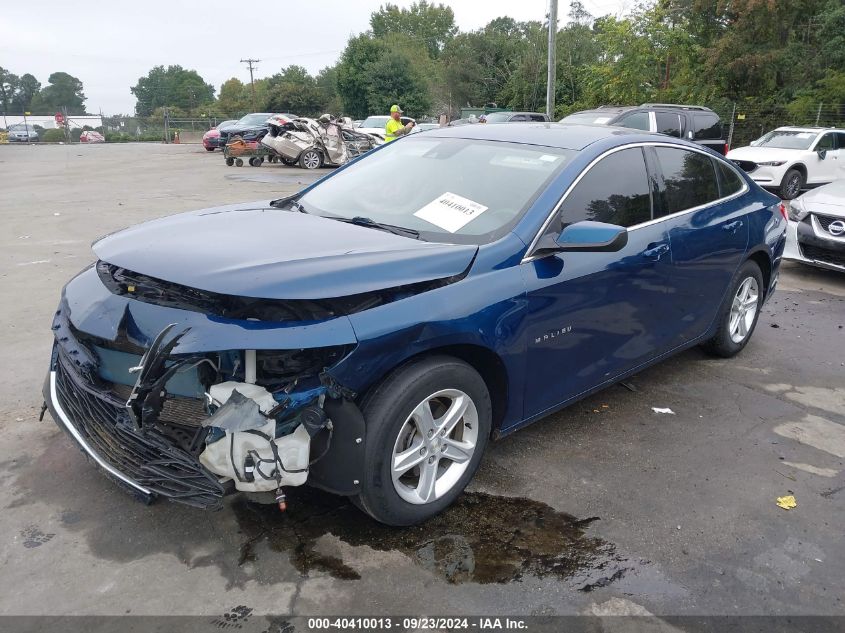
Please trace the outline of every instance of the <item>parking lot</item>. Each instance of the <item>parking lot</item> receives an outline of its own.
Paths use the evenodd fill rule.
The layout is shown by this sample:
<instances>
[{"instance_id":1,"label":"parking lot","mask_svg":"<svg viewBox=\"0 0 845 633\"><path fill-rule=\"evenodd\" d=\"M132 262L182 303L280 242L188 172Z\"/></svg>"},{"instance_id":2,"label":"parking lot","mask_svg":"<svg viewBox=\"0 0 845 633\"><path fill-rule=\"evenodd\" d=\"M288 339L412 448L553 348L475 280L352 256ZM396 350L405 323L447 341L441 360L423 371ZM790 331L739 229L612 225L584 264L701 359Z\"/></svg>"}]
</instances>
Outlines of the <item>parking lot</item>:
<instances>
[{"instance_id":1,"label":"parking lot","mask_svg":"<svg viewBox=\"0 0 845 633\"><path fill-rule=\"evenodd\" d=\"M223 511L212 514L164 501L145 507L101 476L48 417L38 420L51 344L50 324L62 284L92 260L91 240L130 224L191 209L283 196L299 189L322 174L280 165L226 167L220 154L195 145L0 146L0 216L3 253L0 268L0 344L6 352L0 370L0 534L0 585L16 589L0 594L1 614L179 614L207 616L209 625L259 626L264 614L493 614L652 613L662 615L844 614L842 526L845 522L845 275L784 263L777 293L765 307L751 344L736 359L719 361L694 348L490 446L476 479L456 506L423 526L404 530L381 527L342 500L306 489L295 491L287 514L231 496ZM798 507L787 511L776 506L776 498L794 493Z\"/></svg>"}]
</instances>

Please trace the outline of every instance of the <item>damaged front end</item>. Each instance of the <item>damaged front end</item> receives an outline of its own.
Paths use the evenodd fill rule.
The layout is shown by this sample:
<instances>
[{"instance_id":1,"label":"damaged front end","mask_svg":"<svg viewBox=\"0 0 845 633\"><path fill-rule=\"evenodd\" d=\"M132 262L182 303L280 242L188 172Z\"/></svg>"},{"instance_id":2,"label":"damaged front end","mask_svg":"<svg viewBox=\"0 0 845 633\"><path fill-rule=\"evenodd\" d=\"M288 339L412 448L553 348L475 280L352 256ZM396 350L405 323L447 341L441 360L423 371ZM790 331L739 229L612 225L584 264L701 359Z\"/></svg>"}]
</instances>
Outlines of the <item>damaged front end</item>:
<instances>
[{"instance_id":1,"label":"damaged front end","mask_svg":"<svg viewBox=\"0 0 845 633\"><path fill-rule=\"evenodd\" d=\"M354 335L345 316L318 321L268 321L226 318L155 300L148 295L141 301L122 295L100 283L96 269L89 269L69 283L53 321L55 344L45 392L46 407L92 460L146 501L160 495L195 506L218 509L227 492L273 493L283 509L285 487L308 483L339 494L350 495L359 492L364 450L364 420L354 402L355 394L341 387L331 376L330 370L355 347Z\"/></svg>"}]
</instances>

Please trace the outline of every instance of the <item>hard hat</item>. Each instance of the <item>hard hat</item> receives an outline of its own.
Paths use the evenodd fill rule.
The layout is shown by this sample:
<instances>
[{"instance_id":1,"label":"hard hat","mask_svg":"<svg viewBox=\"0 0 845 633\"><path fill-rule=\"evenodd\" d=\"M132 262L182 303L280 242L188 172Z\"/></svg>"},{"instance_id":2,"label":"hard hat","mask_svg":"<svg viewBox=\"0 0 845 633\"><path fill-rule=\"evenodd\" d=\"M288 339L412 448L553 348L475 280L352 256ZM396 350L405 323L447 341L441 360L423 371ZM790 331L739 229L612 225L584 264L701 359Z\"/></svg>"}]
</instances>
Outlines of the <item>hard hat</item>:
<instances>
[{"instance_id":1,"label":"hard hat","mask_svg":"<svg viewBox=\"0 0 845 633\"><path fill-rule=\"evenodd\" d=\"M392 113L397 112L401 114L403 111L399 106L394 104L394 105L391 106L390 111Z\"/></svg>"}]
</instances>

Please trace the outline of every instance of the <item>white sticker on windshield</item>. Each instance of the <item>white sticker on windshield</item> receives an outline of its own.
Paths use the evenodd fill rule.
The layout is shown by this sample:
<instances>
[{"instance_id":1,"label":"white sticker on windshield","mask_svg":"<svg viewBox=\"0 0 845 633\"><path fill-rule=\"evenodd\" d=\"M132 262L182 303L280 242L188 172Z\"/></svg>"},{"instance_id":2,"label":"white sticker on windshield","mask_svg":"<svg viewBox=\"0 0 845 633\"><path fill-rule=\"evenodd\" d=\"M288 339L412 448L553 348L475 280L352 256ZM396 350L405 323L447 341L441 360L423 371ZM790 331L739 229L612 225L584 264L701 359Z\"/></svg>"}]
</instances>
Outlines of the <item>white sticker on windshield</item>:
<instances>
[{"instance_id":1,"label":"white sticker on windshield","mask_svg":"<svg viewBox=\"0 0 845 633\"><path fill-rule=\"evenodd\" d=\"M813 133L798 133L797 136L799 138L806 139L811 138L816 135Z\"/></svg>"},{"instance_id":2,"label":"white sticker on windshield","mask_svg":"<svg viewBox=\"0 0 845 633\"><path fill-rule=\"evenodd\" d=\"M452 233L456 232L488 209L488 207L453 193L446 192L414 213L414 215L436 226Z\"/></svg>"},{"instance_id":3,"label":"white sticker on windshield","mask_svg":"<svg viewBox=\"0 0 845 633\"><path fill-rule=\"evenodd\" d=\"M559 156L549 155L540 155L539 160L547 162L553 162L557 160Z\"/></svg>"},{"instance_id":4,"label":"white sticker on windshield","mask_svg":"<svg viewBox=\"0 0 845 633\"><path fill-rule=\"evenodd\" d=\"M611 119L611 117L599 117L595 119L593 123L596 124L607 124Z\"/></svg>"}]
</instances>

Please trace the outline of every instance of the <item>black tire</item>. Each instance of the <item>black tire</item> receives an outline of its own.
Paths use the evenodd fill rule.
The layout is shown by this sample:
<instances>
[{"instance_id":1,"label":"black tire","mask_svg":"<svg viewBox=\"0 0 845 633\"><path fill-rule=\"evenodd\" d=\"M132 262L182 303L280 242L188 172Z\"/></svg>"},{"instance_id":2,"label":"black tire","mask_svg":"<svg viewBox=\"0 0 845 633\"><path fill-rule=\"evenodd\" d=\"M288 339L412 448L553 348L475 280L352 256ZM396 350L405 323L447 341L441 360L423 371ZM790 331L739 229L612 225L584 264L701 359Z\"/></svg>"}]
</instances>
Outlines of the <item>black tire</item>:
<instances>
[{"instance_id":1,"label":"black tire","mask_svg":"<svg viewBox=\"0 0 845 633\"><path fill-rule=\"evenodd\" d=\"M212 152L216 149L213 147L205 147L206 151L211 152Z\"/></svg>"},{"instance_id":2,"label":"black tire","mask_svg":"<svg viewBox=\"0 0 845 633\"><path fill-rule=\"evenodd\" d=\"M803 174L797 169L789 169L784 176L778 191L780 197L784 200L791 200L795 198L799 195L805 184Z\"/></svg>"},{"instance_id":3,"label":"black tire","mask_svg":"<svg viewBox=\"0 0 845 633\"><path fill-rule=\"evenodd\" d=\"M227 157L225 163L226 161L226 165L230 167L233 166L235 161L234 158L230 157Z\"/></svg>"},{"instance_id":4,"label":"black tire","mask_svg":"<svg viewBox=\"0 0 845 633\"><path fill-rule=\"evenodd\" d=\"M296 159L292 159L285 157L281 157L281 160L285 166L294 166L298 163Z\"/></svg>"},{"instance_id":5,"label":"black tire","mask_svg":"<svg viewBox=\"0 0 845 633\"><path fill-rule=\"evenodd\" d=\"M457 498L476 472L489 438L492 420L492 406L487 386L479 373L463 361L447 356L433 356L409 363L394 371L369 393L362 403L362 409L367 425L365 463L361 492L352 502L381 523L396 526L405 526L418 524L441 512ZM477 413L477 433L474 451L467 461L467 467L443 495L427 503L412 503L402 498L397 491L391 475L394 447L403 428L412 411L429 396L445 389L459 390L471 398ZM468 425L464 418L457 426Z\"/></svg>"},{"instance_id":6,"label":"black tire","mask_svg":"<svg viewBox=\"0 0 845 633\"><path fill-rule=\"evenodd\" d=\"M237 158L236 160L235 158L235 166L240 167L244 166L242 165L244 164L242 159L241 158Z\"/></svg>"},{"instance_id":7,"label":"black tire","mask_svg":"<svg viewBox=\"0 0 845 633\"><path fill-rule=\"evenodd\" d=\"M320 168L323 164L323 158L321 153L314 149L309 149L301 152L299 159L299 165L304 169L312 170Z\"/></svg>"},{"instance_id":8,"label":"black tire","mask_svg":"<svg viewBox=\"0 0 845 633\"><path fill-rule=\"evenodd\" d=\"M749 260L742 265L734 278L729 291L720 307L718 317L718 327L713 337L702 345L705 350L713 355L725 358L733 357L743 349L751 338L758 322L766 290L764 286L762 274L758 265L753 261ZM739 290L748 279L753 279L757 289L757 295L755 313L752 321L741 341L734 340L731 329L732 309Z\"/></svg>"}]
</instances>

